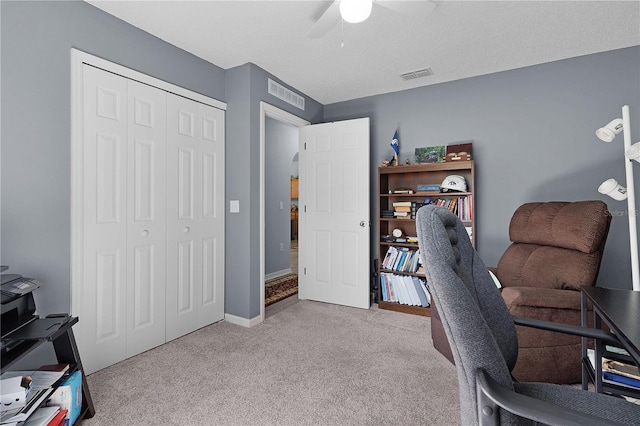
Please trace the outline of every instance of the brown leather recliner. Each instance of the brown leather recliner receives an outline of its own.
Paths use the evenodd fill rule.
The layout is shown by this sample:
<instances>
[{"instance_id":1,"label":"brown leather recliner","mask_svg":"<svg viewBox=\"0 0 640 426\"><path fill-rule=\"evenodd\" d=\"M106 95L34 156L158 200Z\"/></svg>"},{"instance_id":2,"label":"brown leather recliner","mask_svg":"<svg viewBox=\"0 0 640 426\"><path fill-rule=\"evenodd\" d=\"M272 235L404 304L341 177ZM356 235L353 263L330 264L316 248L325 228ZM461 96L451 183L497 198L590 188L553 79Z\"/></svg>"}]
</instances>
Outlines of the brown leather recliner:
<instances>
[{"instance_id":1,"label":"brown leather recliner","mask_svg":"<svg viewBox=\"0 0 640 426\"><path fill-rule=\"evenodd\" d=\"M549 202L527 203L517 209L510 222L509 235L512 242L499 261L497 268L490 268L497 276L502 286L502 295L512 315L576 325L580 325L581 313L580 286L595 286L612 216L603 201L581 201L576 202ZM581 381L581 346L579 337L526 327L518 326L519 356L513 374L517 380L556 383L576 383ZM431 330L434 347L453 362L452 354L437 312L432 304Z\"/></svg>"}]
</instances>

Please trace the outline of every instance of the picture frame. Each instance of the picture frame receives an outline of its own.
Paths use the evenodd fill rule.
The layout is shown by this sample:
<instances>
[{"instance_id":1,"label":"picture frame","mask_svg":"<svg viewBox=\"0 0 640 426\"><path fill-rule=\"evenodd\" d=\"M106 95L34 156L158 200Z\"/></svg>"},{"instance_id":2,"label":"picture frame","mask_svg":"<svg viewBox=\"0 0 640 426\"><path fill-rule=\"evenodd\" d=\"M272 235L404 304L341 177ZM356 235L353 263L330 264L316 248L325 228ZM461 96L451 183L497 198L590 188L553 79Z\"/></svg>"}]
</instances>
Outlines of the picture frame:
<instances>
[{"instance_id":1,"label":"picture frame","mask_svg":"<svg viewBox=\"0 0 640 426\"><path fill-rule=\"evenodd\" d=\"M446 154L446 146L443 145L439 146L435 146L415 148L415 164L438 163L442 162Z\"/></svg>"}]
</instances>

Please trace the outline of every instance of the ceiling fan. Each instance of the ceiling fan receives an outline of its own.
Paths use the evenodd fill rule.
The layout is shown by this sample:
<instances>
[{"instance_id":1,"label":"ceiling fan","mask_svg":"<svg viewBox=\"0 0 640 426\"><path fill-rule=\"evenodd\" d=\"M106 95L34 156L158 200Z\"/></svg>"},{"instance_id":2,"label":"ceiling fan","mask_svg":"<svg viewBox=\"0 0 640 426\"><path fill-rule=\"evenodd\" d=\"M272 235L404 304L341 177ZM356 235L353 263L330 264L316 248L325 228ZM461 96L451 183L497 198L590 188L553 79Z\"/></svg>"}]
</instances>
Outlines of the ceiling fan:
<instances>
[{"instance_id":1,"label":"ceiling fan","mask_svg":"<svg viewBox=\"0 0 640 426\"><path fill-rule=\"evenodd\" d=\"M357 23L366 20L370 14L373 6L381 6L407 16L427 17L433 10L436 4L429 0L411 0L407 1L389 0L334 0L311 28L307 35L308 38L320 38L326 34L340 19L350 23Z\"/></svg>"}]
</instances>

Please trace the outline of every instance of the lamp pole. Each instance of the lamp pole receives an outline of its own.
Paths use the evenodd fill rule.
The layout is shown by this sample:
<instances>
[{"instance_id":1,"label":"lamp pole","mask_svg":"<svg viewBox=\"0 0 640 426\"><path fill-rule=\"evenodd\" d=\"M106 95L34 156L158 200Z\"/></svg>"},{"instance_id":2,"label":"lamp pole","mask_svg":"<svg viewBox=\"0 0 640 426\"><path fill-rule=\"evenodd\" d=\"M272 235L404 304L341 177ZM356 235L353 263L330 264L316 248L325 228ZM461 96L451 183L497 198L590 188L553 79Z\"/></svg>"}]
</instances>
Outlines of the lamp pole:
<instances>
[{"instance_id":1,"label":"lamp pole","mask_svg":"<svg viewBox=\"0 0 640 426\"><path fill-rule=\"evenodd\" d=\"M625 165L628 211L629 225L630 243L632 278L633 291L640 291L640 270L638 260L638 242L637 235L636 212L633 167L632 160L625 155L624 157ZM625 154L631 146L630 116L629 105L623 105L622 110L624 148Z\"/></svg>"}]
</instances>

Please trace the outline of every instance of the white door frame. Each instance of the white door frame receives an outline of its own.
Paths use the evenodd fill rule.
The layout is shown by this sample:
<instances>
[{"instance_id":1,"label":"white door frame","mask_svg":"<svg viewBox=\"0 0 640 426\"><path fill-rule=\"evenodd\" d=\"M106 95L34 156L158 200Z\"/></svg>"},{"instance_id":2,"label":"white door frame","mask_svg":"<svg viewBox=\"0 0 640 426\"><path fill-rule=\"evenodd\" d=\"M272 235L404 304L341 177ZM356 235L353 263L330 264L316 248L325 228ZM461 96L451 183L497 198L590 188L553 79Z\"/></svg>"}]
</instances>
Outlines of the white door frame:
<instances>
[{"instance_id":1,"label":"white door frame","mask_svg":"<svg viewBox=\"0 0 640 426\"><path fill-rule=\"evenodd\" d=\"M265 288L264 284L265 280L265 185L265 145L266 141L265 128L266 118L269 117L285 124L289 124L299 128L310 125L311 123L301 118L265 102L261 100L260 105L260 200L259 198L260 206L260 312L259 323L265 320ZM298 174L302 175L304 171L300 169Z\"/></svg>"},{"instance_id":2,"label":"white door frame","mask_svg":"<svg viewBox=\"0 0 640 426\"><path fill-rule=\"evenodd\" d=\"M71 60L71 218L71 298L70 303L72 316L77 316L81 313L83 264L82 266L83 240L83 199L82 195L83 157L82 139L83 135L82 123L83 93L83 66L87 64L160 89L174 93L222 110L226 110L227 104L214 99L114 63L76 49L72 47L70 56Z\"/></svg>"}]
</instances>

